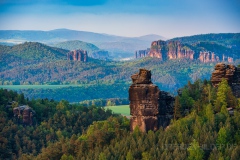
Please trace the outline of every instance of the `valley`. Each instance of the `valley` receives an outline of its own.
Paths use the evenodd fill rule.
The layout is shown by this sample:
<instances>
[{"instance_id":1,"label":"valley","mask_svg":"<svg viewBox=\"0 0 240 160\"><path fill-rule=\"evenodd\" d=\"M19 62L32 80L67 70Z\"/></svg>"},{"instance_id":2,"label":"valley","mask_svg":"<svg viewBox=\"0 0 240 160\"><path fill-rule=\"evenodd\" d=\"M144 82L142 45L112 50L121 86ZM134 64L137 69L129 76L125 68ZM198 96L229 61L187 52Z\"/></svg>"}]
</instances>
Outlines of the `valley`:
<instances>
[{"instance_id":1,"label":"valley","mask_svg":"<svg viewBox=\"0 0 240 160\"><path fill-rule=\"evenodd\" d=\"M161 38L153 35L140 37L139 39L118 37L113 36L67 30L58 30L49 32L25 31L0 31L2 42L4 39L13 38L24 39L29 41L36 40L46 43L45 39L58 36L66 39L46 45L38 42L27 42L11 46L0 45L1 66L0 69L0 84L5 88L11 88L16 89L20 93L24 93L27 98L46 98L58 100L65 99L71 102L80 102L85 100L98 99L120 98L127 99L128 97L127 91L131 81L130 76L134 73L138 72L138 68L145 68L153 72L152 80L163 90L170 92L175 95L178 89L183 86L189 81L193 82L198 79L206 79L208 80L215 64L221 61L231 63L237 65L240 63L240 38L238 33L234 34L209 34L175 38L171 40L163 41L150 41L151 38ZM141 47L132 48L130 44L135 43L140 45L139 41L145 41L150 48L149 51L141 50L134 56L136 48L141 49ZM119 41L125 41L119 46L126 51L131 51L129 55L119 51L117 55L111 54L117 48ZM102 45L97 46L92 43L81 40L93 41L93 34L95 41L101 41L113 49L107 48ZM78 49L86 61L79 61L76 53L69 51ZM132 60L124 61L120 61L122 56ZM19 87L23 85L30 85L31 88ZM232 58L231 61L223 56ZM146 45L141 45L142 49ZM136 55L137 59L132 58ZM110 45L115 42L116 45ZM125 50L124 47L130 48ZM214 53L215 57L210 54ZM72 40L75 38L80 40ZM71 92L71 95L66 93Z\"/></svg>"}]
</instances>

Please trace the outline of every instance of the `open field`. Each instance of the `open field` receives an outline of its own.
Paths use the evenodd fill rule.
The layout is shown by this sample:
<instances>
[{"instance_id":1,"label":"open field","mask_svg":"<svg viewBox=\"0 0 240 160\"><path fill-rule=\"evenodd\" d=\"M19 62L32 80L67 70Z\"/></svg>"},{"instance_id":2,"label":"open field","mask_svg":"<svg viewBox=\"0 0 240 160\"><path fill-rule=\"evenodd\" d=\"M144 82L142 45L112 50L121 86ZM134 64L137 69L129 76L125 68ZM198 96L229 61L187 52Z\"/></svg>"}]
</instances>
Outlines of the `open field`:
<instances>
[{"instance_id":1,"label":"open field","mask_svg":"<svg viewBox=\"0 0 240 160\"><path fill-rule=\"evenodd\" d=\"M13 90L26 89L54 89L66 87L73 87L82 86L80 85L0 85L0 88Z\"/></svg>"},{"instance_id":2,"label":"open field","mask_svg":"<svg viewBox=\"0 0 240 160\"><path fill-rule=\"evenodd\" d=\"M118 113L123 115L126 116L130 116L130 110L129 105L121 105L117 106L107 106L105 107L111 109L114 113Z\"/></svg>"}]
</instances>

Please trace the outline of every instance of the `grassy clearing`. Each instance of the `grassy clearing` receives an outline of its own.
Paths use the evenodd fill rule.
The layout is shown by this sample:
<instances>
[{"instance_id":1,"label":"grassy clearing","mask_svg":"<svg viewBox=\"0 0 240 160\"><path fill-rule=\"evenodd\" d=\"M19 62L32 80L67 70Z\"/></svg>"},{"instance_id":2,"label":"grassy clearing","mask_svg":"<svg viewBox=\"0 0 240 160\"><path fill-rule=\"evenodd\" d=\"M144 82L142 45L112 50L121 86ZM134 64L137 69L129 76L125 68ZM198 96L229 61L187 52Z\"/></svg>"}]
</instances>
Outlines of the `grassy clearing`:
<instances>
[{"instance_id":1,"label":"grassy clearing","mask_svg":"<svg viewBox=\"0 0 240 160\"><path fill-rule=\"evenodd\" d=\"M54 89L66 87L75 87L73 86L77 87L79 85L0 85L0 88L13 90L26 89Z\"/></svg>"},{"instance_id":2,"label":"grassy clearing","mask_svg":"<svg viewBox=\"0 0 240 160\"><path fill-rule=\"evenodd\" d=\"M130 109L129 105L120 105L116 106L107 106L105 107L110 109L115 113L121 114L125 116L130 116Z\"/></svg>"}]
</instances>

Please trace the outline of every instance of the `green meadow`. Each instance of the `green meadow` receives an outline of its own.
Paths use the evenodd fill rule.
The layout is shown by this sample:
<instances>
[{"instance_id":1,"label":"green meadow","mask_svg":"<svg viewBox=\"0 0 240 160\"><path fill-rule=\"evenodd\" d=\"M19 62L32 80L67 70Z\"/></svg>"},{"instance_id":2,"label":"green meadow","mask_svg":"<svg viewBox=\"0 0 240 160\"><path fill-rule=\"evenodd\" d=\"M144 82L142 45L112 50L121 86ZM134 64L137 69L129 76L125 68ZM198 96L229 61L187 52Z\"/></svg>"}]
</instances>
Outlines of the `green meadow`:
<instances>
[{"instance_id":1,"label":"green meadow","mask_svg":"<svg viewBox=\"0 0 240 160\"><path fill-rule=\"evenodd\" d=\"M119 105L117 106L106 106L106 108L108 108L114 112L115 113L121 114L125 116L130 116L130 109L129 105Z\"/></svg>"},{"instance_id":2,"label":"green meadow","mask_svg":"<svg viewBox=\"0 0 240 160\"><path fill-rule=\"evenodd\" d=\"M26 89L54 89L66 87L71 87L78 86L80 85L0 85L0 88L13 90Z\"/></svg>"}]
</instances>

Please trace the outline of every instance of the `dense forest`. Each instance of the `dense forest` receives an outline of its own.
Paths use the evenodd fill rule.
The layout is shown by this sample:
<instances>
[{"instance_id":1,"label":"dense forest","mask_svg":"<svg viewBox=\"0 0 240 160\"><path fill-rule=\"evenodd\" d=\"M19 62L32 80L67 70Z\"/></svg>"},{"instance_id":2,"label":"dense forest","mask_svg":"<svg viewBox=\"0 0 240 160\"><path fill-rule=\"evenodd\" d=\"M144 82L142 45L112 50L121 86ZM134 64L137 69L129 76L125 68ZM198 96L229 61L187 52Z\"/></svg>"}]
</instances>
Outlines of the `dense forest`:
<instances>
[{"instance_id":1,"label":"dense forest","mask_svg":"<svg viewBox=\"0 0 240 160\"><path fill-rule=\"evenodd\" d=\"M0 81L1 84L6 85L12 84L33 85L39 85L43 84L52 85L67 84L76 86L65 87L58 89L51 89L51 86L47 89L38 89L34 88L30 89L23 89L19 90L20 93L24 93L28 98L37 98L35 97L43 98L50 97L57 100L65 99L72 102L78 102L84 100L104 98L128 98L127 92L131 82L131 75L138 72L140 68L145 68L151 70L152 74L152 81L158 85L161 90L169 91L176 94L177 89L186 84L188 79L193 81L199 78L203 79L208 78L213 70L214 63L201 63L197 61L179 60L172 60L165 63L153 58L146 58L135 61L117 62L94 60L87 63L62 60L56 62L42 63L39 65L20 66L13 69L4 71L0 73L0 77L4 77L5 81ZM67 94L71 89L71 95Z\"/></svg>"},{"instance_id":2,"label":"dense forest","mask_svg":"<svg viewBox=\"0 0 240 160\"><path fill-rule=\"evenodd\" d=\"M62 101L58 102L53 100L43 99L29 100L24 98L24 94L17 94L16 92L0 89L1 127L0 125L1 137L0 144L1 159L84 159L167 159L194 159L198 160L205 159L227 159L238 160L240 156L240 100L234 96L226 80L222 81L218 88L214 88L208 80L198 80L193 83L189 82L181 89L181 93L175 97L174 112L174 118L166 129L162 128L155 132L141 133L137 127L133 132L129 132L129 120L125 117L118 115L113 115L110 110L104 110L104 108L91 106L92 107L86 107L70 104L66 101ZM8 102L13 100L21 104L27 104L36 111L35 124L31 126L26 126L15 121L12 115L12 109L5 107ZM227 109L231 107L235 111L231 113Z\"/></svg>"},{"instance_id":3,"label":"dense forest","mask_svg":"<svg viewBox=\"0 0 240 160\"><path fill-rule=\"evenodd\" d=\"M47 147L51 143L56 142L62 138L67 138L69 139L79 137L87 128L91 124L95 121L105 120L111 116L123 121L123 118L112 114L111 110L106 110L100 107L90 106L92 107L85 107L75 104L71 104L67 101L63 100L59 102L53 100L43 99L37 99L31 100L25 99L23 94L17 94L16 92L0 89L0 130L1 130L0 137L0 153L0 159L15 159L20 157L25 154L31 154L36 155L40 153L43 148ZM28 105L36 112L36 116L34 118L34 124L31 126L27 126L23 124L19 123L13 115L12 107L16 106L22 104ZM6 107L10 101L15 101L19 104L14 104L11 108Z\"/></svg>"}]
</instances>

